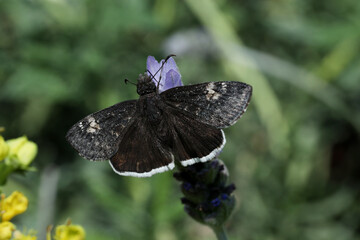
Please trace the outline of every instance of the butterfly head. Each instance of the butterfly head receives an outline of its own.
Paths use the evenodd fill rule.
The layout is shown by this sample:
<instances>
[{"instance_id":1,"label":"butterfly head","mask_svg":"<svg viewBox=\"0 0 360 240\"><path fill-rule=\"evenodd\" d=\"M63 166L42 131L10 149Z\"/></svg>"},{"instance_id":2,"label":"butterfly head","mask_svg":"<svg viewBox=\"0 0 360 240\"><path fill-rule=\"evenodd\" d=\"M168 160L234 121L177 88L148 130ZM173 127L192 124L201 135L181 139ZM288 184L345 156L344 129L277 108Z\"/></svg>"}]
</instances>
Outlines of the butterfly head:
<instances>
[{"instance_id":1,"label":"butterfly head","mask_svg":"<svg viewBox=\"0 0 360 240\"><path fill-rule=\"evenodd\" d=\"M154 82L152 81L152 77L145 74L140 74L138 79L137 86L137 92L140 96L155 92L156 92L156 86Z\"/></svg>"}]
</instances>

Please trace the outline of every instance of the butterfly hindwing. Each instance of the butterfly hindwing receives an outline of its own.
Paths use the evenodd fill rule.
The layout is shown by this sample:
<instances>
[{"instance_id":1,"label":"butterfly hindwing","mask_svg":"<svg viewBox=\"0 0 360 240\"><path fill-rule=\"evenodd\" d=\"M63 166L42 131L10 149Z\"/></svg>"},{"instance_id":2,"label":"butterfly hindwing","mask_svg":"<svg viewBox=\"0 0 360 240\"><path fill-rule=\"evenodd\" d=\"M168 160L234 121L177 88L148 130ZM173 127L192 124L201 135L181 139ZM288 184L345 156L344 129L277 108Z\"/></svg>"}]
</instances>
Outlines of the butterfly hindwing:
<instances>
[{"instance_id":1,"label":"butterfly hindwing","mask_svg":"<svg viewBox=\"0 0 360 240\"><path fill-rule=\"evenodd\" d=\"M191 165L197 162L205 162L213 158L220 153L226 142L224 134L222 130L196 120L192 118L192 116L182 112L177 109L173 109L170 106L168 112L169 114L168 119L170 119L172 124L172 133L173 141L172 149L173 153L183 166Z\"/></svg>"},{"instance_id":2,"label":"butterfly hindwing","mask_svg":"<svg viewBox=\"0 0 360 240\"><path fill-rule=\"evenodd\" d=\"M162 108L163 114L160 120L155 124L141 114L135 120L127 129L119 145L118 151L111 159L111 165L114 171L120 175L142 177L148 177L156 173L163 172L174 168L174 160L178 160L184 166L190 165L195 163L208 161L221 151L225 143L225 136L221 130L193 119L191 116L176 109L166 105Z\"/></svg>"},{"instance_id":3,"label":"butterfly hindwing","mask_svg":"<svg viewBox=\"0 0 360 240\"><path fill-rule=\"evenodd\" d=\"M236 82L222 81L224 82L211 82L184 86L172 88L160 94L163 100L168 104L174 107L190 114L197 120L218 128L225 128L235 123L245 111L250 100L252 92L252 87L246 83Z\"/></svg>"},{"instance_id":4,"label":"butterfly hindwing","mask_svg":"<svg viewBox=\"0 0 360 240\"><path fill-rule=\"evenodd\" d=\"M79 153L83 157L89 160L106 160L115 154L118 149L120 141L127 128L133 120L136 109L136 100L132 100L119 103L107 108L89 115L72 126L66 136L67 139L70 143Z\"/></svg>"},{"instance_id":5,"label":"butterfly hindwing","mask_svg":"<svg viewBox=\"0 0 360 240\"><path fill-rule=\"evenodd\" d=\"M127 130L119 144L119 148L116 154L111 158L110 163L114 171L120 175L142 177L148 177L154 174L166 171L174 168L174 158L168 147L168 141L164 142L164 140L160 139L155 127L151 125L147 119L140 116L135 120Z\"/></svg>"}]
</instances>

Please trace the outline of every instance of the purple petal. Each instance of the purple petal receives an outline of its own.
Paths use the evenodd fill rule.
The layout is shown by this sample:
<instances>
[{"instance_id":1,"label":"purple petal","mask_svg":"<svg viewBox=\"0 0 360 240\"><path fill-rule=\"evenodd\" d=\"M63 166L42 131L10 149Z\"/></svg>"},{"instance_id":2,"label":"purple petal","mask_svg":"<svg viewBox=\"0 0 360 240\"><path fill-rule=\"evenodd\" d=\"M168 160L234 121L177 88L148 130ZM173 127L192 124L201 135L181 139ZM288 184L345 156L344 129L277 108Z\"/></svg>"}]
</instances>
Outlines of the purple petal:
<instances>
[{"instance_id":1,"label":"purple petal","mask_svg":"<svg viewBox=\"0 0 360 240\"><path fill-rule=\"evenodd\" d=\"M163 79L165 79L167 73L171 70L173 70L180 74L177 66L174 59L172 57L168 59L164 66L162 70L161 77ZM164 61L165 60L161 60L161 65Z\"/></svg>"},{"instance_id":2,"label":"purple petal","mask_svg":"<svg viewBox=\"0 0 360 240\"><path fill-rule=\"evenodd\" d=\"M174 87L181 86L183 86L183 84L181 80L181 76L178 72L173 69L171 69L171 70L167 72L166 77L161 81L165 83L164 84L160 86L159 91L162 92Z\"/></svg>"},{"instance_id":3,"label":"purple petal","mask_svg":"<svg viewBox=\"0 0 360 240\"><path fill-rule=\"evenodd\" d=\"M160 63L152 56L148 56L147 61L147 70L152 74L150 74L147 72L148 75L154 76L155 79L152 80L157 84L157 80L158 81L160 76L160 72L157 73L155 77L154 75L160 68L162 63Z\"/></svg>"},{"instance_id":4,"label":"purple petal","mask_svg":"<svg viewBox=\"0 0 360 240\"><path fill-rule=\"evenodd\" d=\"M214 207L218 207L221 203L221 200L217 198L216 198L212 200L211 203Z\"/></svg>"},{"instance_id":5,"label":"purple petal","mask_svg":"<svg viewBox=\"0 0 360 240\"><path fill-rule=\"evenodd\" d=\"M154 77L153 80L157 86L159 79L161 80L159 88L159 91L162 92L168 89L178 86L182 86L183 84L181 80L181 76L177 66L174 59L170 57L159 72L158 71L161 67L164 62L164 59L159 62L152 56L148 56L147 61L147 70L151 73L146 73L149 75L154 76ZM158 73L155 76L154 75L157 71Z\"/></svg>"}]
</instances>

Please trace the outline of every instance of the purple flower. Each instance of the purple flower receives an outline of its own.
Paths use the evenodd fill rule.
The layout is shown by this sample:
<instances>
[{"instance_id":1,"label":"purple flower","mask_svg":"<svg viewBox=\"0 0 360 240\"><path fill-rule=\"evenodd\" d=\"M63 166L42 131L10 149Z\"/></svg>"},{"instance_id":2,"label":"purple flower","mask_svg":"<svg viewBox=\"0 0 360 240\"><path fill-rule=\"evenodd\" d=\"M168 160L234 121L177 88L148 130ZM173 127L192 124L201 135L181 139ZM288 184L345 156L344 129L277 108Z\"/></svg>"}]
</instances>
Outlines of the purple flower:
<instances>
[{"instance_id":1,"label":"purple flower","mask_svg":"<svg viewBox=\"0 0 360 240\"><path fill-rule=\"evenodd\" d=\"M221 203L221 200L218 198L216 198L212 200L211 203L214 207L218 207Z\"/></svg>"},{"instance_id":2,"label":"purple flower","mask_svg":"<svg viewBox=\"0 0 360 240\"><path fill-rule=\"evenodd\" d=\"M180 201L184 204L184 208L187 214L197 221L212 227L218 236L218 230L223 228L223 224L229 217L235 205L235 197L232 193L235 189L235 184L227 184L228 177L228 173L225 174L226 168L223 162L215 157L211 162L198 163L185 167L180 167L178 173L174 174L174 177L181 182L181 190L184 196Z\"/></svg>"},{"instance_id":3,"label":"purple flower","mask_svg":"<svg viewBox=\"0 0 360 240\"><path fill-rule=\"evenodd\" d=\"M220 195L222 200L226 200L229 199L229 195L225 194L227 193L223 193Z\"/></svg>"},{"instance_id":4,"label":"purple flower","mask_svg":"<svg viewBox=\"0 0 360 240\"><path fill-rule=\"evenodd\" d=\"M172 57L168 59L166 63L165 63L162 68L162 65L165 60L163 59L159 62L152 56L148 56L147 61L147 70L148 70L147 74L155 77L151 80L153 80L157 86L158 82L159 81L160 81L159 90L160 93L174 87L180 86L184 86L181 80L181 76L177 66L173 58Z\"/></svg>"}]
</instances>

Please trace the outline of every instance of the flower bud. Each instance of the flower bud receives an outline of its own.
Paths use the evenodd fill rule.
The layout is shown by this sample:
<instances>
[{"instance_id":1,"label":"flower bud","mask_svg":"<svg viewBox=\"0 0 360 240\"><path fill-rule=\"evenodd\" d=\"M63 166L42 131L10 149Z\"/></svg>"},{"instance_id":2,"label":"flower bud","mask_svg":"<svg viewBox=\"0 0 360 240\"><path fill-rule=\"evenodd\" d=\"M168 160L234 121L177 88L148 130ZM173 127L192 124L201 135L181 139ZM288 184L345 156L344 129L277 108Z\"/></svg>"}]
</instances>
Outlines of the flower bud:
<instances>
[{"instance_id":1,"label":"flower bud","mask_svg":"<svg viewBox=\"0 0 360 240\"><path fill-rule=\"evenodd\" d=\"M220 228L229 217L235 205L235 197L231 195L235 188L234 184L227 185L227 182L229 175L227 168L221 160L215 158L211 161L203 163L199 163L186 167L181 167L179 172L174 174L174 177L181 182L181 189L185 197L181 199L184 206L185 211L194 219L199 222L207 225L214 229Z\"/></svg>"},{"instance_id":2,"label":"flower bud","mask_svg":"<svg viewBox=\"0 0 360 240\"><path fill-rule=\"evenodd\" d=\"M12 236L12 232L15 230L15 226L11 222L5 221L4 221L0 223L0 240L10 240Z\"/></svg>"},{"instance_id":3,"label":"flower bud","mask_svg":"<svg viewBox=\"0 0 360 240\"><path fill-rule=\"evenodd\" d=\"M25 136L14 139L8 140L7 143L9 145L10 149L10 154L9 152L10 157L16 159L22 167L27 167L32 162L35 157L37 153L37 145L33 142L28 140L26 136Z\"/></svg>"},{"instance_id":4,"label":"flower bud","mask_svg":"<svg viewBox=\"0 0 360 240\"><path fill-rule=\"evenodd\" d=\"M0 136L0 161L4 160L6 156L7 156L9 152L9 148L8 144L7 144L2 136Z\"/></svg>"},{"instance_id":5,"label":"flower bud","mask_svg":"<svg viewBox=\"0 0 360 240\"><path fill-rule=\"evenodd\" d=\"M79 225L65 224L67 225L60 225L56 227L55 235L54 239L57 240L84 240L85 238L85 232L83 228Z\"/></svg>"},{"instance_id":6,"label":"flower bud","mask_svg":"<svg viewBox=\"0 0 360 240\"><path fill-rule=\"evenodd\" d=\"M2 218L2 221L8 221L13 218L13 217L26 211L28 204L28 200L21 192L15 191L10 196L6 198L2 194L2 198L0 202L0 210Z\"/></svg>"}]
</instances>

